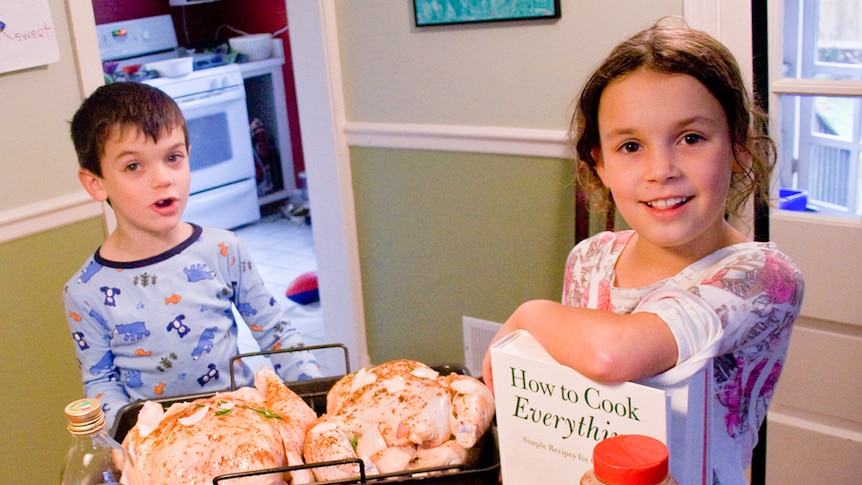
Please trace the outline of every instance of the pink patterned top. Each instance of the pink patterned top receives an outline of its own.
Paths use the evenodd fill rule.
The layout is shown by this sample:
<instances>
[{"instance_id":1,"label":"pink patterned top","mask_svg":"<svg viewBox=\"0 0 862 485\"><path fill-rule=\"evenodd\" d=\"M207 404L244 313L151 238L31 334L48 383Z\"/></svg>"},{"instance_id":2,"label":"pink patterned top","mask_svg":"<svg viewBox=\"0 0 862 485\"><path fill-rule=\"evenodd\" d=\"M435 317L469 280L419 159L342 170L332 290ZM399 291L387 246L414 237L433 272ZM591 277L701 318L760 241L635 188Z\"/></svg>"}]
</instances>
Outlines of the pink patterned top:
<instances>
[{"instance_id":1,"label":"pink patterned top","mask_svg":"<svg viewBox=\"0 0 862 485\"><path fill-rule=\"evenodd\" d=\"M565 305L602 309L622 314L640 312L656 313L667 323L677 342L679 357L675 367L642 383L655 387L674 388L705 369L711 374L705 393L704 403L688 400L688 410L706 409L704 442L709 446L708 460L713 472L710 482L724 484L747 483L743 473L751 461L751 452L758 439L758 429L764 419L785 359L793 324L799 314L804 292L803 278L795 264L772 243L747 242L723 248L692 264L676 275L643 288L618 288L614 286L616 261L635 232L602 232L582 242L572 250L567 260L562 301ZM684 421L676 422L671 418L672 433L681 432L675 425L685 427Z\"/></svg>"}]
</instances>

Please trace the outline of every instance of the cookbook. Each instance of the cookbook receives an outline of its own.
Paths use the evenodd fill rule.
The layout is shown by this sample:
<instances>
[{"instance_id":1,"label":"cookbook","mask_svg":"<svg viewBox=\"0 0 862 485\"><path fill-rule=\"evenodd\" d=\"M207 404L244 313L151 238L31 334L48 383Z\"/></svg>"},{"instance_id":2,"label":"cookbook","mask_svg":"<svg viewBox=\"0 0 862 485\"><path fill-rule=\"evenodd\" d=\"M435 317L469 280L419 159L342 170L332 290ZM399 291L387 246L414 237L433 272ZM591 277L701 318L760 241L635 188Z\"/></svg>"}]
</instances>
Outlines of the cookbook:
<instances>
[{"instance_id":1,"label":"cookbook","mask_svg":"<svg viewBox=\"0 0 862 485\"><path fill-rule=\"evenodd\" d=\"M597 443L606 438L622 434L638 434L650 436L668 445L669 397L663 390L634 383L604 384L591 380L572 369L556 362L528 332L519 330L506 336L491 347L491 354L501 469L503 483L540 483L549 485L576 483L584 473L592 468L592 450Z\"/></svg>"}]
</instances>

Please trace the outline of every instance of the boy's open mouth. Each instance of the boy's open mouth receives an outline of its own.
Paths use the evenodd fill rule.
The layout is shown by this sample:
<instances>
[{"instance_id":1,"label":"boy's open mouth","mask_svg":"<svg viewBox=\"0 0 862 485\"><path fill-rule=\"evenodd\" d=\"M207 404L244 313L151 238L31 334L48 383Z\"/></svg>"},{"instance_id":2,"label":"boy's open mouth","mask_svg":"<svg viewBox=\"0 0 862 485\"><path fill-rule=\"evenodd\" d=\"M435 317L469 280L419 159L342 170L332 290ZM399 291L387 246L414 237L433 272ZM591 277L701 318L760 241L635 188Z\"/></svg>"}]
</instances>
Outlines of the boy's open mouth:
<instances>
[{"instance_id":1,"label":"boy's open mouth","mask_svg":"<svg viewBox=\"0 0 862 485\"><path fill-rule=\"evenodd\" d=\"M174 199L170 198L166 199L162 199L158 201L155 203L156 207L161 208L165 208L170 206L174 203Z\"/></svg>"},{"instance_id":2,"label":"boy's open mouth","mask_svg":"<svg viewBox=\"0 0 862 485\"><path fill-rule=\"evenodd\" d=\"M645 202L645 204L651 208L656 209L670 209L675 208L681 206L691 199L688 197L673 197L671 198L663 199Z\"/></svg>"}]
</instances>

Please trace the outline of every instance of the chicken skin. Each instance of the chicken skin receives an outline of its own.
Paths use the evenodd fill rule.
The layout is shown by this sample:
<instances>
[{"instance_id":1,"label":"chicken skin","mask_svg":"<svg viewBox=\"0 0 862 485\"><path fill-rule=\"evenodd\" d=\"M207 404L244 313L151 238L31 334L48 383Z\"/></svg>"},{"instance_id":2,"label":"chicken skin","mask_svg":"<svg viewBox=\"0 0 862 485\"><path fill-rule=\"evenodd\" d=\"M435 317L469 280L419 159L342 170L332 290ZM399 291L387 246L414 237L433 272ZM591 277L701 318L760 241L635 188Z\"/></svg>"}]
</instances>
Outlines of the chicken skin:
<instances>
[{"instance_id":1,"label":"chicken skin","mask_svg":"<svg viewBox=\"0 0 862 485\"><path fill-rule=\"evenodd\" d=\"M263 367L255 376L256 388L246 387L187 402L173 404L165 411L159 403L148 401L143 404L135 425L125 437L123 444L133 456L148 484L208 484L216 476L232 473L254 471L302 464L301 453L305 434L316 419L316 414L303 400L287 388L273 371ZM308 483L314 480L308 469L288 473L274 473L233 480L229 483L266 484Z\"/></svg>"},{"instance_id":2,"label":"chicken skin","mask_svg":"<svg viewBox=\"0 0 862 485\"><path fill-rule=\"evenodd\" d=\"M456 374L442 376L427 365L413 360L396 360L347 375L335 383L327 395L327 413L320 417L306 435L303 454L307 464L351 458L362 458L368 475L417 469L466 464L468 452L489 428L494 414L494 400L487 387L475 378ZM358 466L353 464L313 468L317 480L333 480L359 476Z\"/></svg>"}]
</instances>

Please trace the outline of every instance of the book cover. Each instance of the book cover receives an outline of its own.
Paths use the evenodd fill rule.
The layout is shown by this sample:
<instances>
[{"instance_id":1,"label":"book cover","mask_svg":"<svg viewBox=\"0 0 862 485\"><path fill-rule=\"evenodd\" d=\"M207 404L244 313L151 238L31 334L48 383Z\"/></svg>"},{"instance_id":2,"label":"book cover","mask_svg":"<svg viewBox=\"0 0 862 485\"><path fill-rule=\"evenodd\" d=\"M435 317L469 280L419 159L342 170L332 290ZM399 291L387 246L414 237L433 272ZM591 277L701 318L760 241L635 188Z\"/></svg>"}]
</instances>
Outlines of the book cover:
<instances>
[{"instance_id":1,"label":"book cover","mask_svg":"<svg viewBox=\"0 0 862 485\"><path fill-rule=\"evenodd\" d=\"M529 333L519 330L508 335L492 346L491 351L500 457L503 483L540 483L548 485L577 483L581 476L592 467L592 450L597 443L606 438L621 434L639 434L653 437L668 444L669 397L664 391L635 383L609 384L598 383L555 361Z\"/></svg>"}]
</instances>

